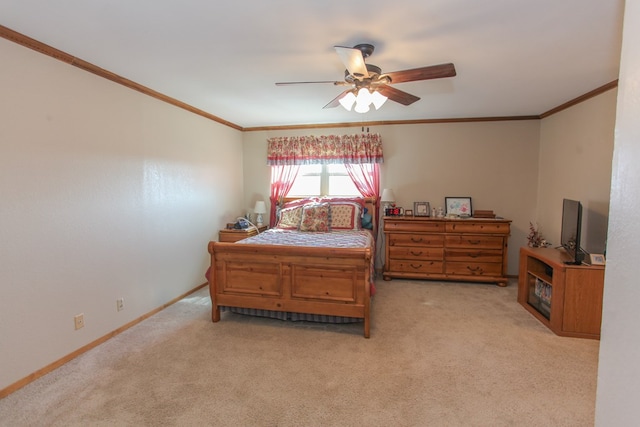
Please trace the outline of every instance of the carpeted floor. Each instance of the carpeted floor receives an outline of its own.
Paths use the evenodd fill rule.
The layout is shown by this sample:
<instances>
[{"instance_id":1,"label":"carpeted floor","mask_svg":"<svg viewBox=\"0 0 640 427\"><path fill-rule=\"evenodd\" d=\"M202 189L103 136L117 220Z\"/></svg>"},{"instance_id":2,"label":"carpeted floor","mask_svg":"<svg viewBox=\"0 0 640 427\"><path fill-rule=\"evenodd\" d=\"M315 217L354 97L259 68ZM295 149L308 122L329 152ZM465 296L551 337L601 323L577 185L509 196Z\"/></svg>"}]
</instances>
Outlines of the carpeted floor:
<instances>
[{"instance_id":1,"label":"carpeted floor","mask_svg":"<svg viewBox=\"0 0 640 427\"><path fill-rule=\"evenodd\" d=\"M363 338L361 325L331 325L287 322L223 313L221 323L210 322L210 301L206 287L0 401L0 426L459 426L593 426L599 341L556 337L516 303L516 282L504 289L493 285L394 280L377 282L378 293L373 301L371 339Z\"/></svg>"}]
</instances>

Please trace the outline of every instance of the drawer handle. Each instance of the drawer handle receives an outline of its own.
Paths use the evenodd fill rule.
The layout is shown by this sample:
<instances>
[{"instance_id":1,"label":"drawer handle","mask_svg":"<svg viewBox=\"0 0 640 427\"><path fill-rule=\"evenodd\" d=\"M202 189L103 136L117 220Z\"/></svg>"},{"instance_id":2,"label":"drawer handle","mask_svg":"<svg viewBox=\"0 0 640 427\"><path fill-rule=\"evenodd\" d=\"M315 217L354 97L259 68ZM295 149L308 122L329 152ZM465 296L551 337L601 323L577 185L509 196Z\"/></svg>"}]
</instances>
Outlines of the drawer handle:
<instances>
[{"instance_id":1,"label":"drawer handle","mask_svg":"<svg viewBox=\"0 0 640 427\"><path fill-rule=\"evenodd\" d=\"M479 254L471 253L470 253L467 255L471 258L476 258L480 256Z\"/></svg>"},{"instance_id":2,"label":"drawer handle","mask_svg":"<svg viewBox=\"0 0 640 427\"><path fill-rule=\"evenodd\" d=\"M422 242L423 239L421 237L417 239L413 237L411 237L411 241L417 243Z\"/></svg>"},{"instance_id":3,"label":"drawer handle","mask_svg":"<svg viewBox=\"0 0 640 427\"><path fill-rule=\"evenodd\" d=\"M481 243L481 241L479 240L468 240L469 244L476 245Z\"/></svg>"},{"instance_id":4,"label":"drawer handle","mask_svg":"<svg viewBox=\"0 0 640 427\"><path fill-rule=\"evenodd\" d=\"M417 265L411 264L410 265L411 267L415 269L418 269L422 267L422 264L415 266Z\"/></svg>"},{"instance_id":5,"label":"drawer handle","mask_svg":"<svg viewBox=\"0 0 640 427\"><path fill-rule=\"evenodd\" d=\"M411 255L415 256L419 256L422 255L423 252L422 251L415 253L417 252L411 251L410 250Z\"/></svg>"},{"instance_id":6,"label":"drawer handle","mask_svg":"<svg viewBox=\"0 0 640 427\"><path fill-rule=\"evenodd\" d=\"M467 269L471 271L474 274L478 273L481 274L483 273L483 271L481 267L477 267L473 268L469 266L467 266Z\"/></svg>"}]
</instances>

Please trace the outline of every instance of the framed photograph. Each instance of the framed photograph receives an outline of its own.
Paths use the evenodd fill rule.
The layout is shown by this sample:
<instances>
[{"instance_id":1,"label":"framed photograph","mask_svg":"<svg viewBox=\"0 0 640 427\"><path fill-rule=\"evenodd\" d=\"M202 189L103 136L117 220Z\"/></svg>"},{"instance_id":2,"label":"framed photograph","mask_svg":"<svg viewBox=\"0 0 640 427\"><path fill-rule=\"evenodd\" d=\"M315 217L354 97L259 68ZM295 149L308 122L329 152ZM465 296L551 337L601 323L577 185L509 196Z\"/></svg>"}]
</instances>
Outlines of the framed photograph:
<instances>
[{"instance_id":1,"label":"framed photograph","mask_svg":"<svg viewBox=\"0 0 640 427\"><path fill-rule=\"evenodd\" d=\"M471 197L445 197L446 215L467 216L472 216L472 201Z\"/></svg>"},{"instance_id":2,"label":"framed photograph","mask_svg":"<svg viewBox=\"0 0 640 427\"><path fill-rule=\"evenodd\" d=\"M604 254L590 254L590 264L593 265L605 265L605 259Z\"/></svg>"},{"instance_id":3,"label":"framed photograph","mask_svg":"<svg viewBox=\"0 0 640 427\"><path fill-rule=\"evenodd\" d=\"M413 210L407 209L404 211L404 215L407 216L413 216Z\"/></svg>"},{"instance_id":4,"label":"framed photograph","mask_svg":"<svg viewBox=\"0 0 640 427\"><path fill-rule=\"evenodd\" d=\"M429 202L414 202L414 206L413 213L414 216L426 216L426 217L430 216L430 206Z\"/></svg>"}]
</instances>

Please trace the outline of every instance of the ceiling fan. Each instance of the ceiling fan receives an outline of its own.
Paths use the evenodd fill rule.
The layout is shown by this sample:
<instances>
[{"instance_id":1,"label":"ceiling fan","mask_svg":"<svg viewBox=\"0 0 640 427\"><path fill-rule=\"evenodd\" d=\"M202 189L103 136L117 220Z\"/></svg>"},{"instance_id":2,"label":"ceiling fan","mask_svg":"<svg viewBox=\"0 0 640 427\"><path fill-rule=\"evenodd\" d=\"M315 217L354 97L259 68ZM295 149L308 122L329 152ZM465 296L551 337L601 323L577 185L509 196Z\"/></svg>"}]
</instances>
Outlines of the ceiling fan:
<instances>
[{"instance_id":1,"label":"ceiling fan","mask_svg":"<svg viewBox=\"0 0 640 427\"><path fill-rule=\"evenodd\" d=\"M340 46L333 46L346 68L344 81L312 81L290 82L277 82L277 86L304 84L329 83L338 86L350 86L322 108L332 108L342 105L350 111L355 102L355 111L363 113L368 111L372 103L377 110L388 99L404 105L409 105L419 100L418 97L390 86L392 84L442 78L456 76L456 71L454 65L449 63L387 73L383 73L380 67L365 63L365 59L372 55L375 46L369 44L358 44L352 48Z\"/></svg>"}]
</instances>

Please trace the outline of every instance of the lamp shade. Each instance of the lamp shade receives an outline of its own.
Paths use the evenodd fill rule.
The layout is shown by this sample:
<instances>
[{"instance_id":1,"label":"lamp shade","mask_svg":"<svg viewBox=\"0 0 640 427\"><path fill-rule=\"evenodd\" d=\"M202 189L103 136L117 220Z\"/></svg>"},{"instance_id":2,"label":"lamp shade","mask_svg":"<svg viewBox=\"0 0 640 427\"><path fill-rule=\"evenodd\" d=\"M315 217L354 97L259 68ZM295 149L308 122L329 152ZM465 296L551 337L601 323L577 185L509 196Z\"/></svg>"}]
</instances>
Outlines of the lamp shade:
<instances>
[{"instance_id":1,"label":"lamp shade","mask_svg":"<svg viewBox=\"0 0 640 427\"><path fill-rule=\"evenodd\" d=\"M395 196L393 192L393 190L385 188L383 191L381 198L381 201L384 202L395 202Z\"/></svg>"},{"instance_id":2,"label":"lamp shade","mask_svg":"<svg viewBox=\"0 0 640 427\"><path fill-rule=\"evenodd\" d=\"M345 96L340 99L339 102L347 111L350 111L352 107L356 100L356 97L353 92L348 92Z\"/></svg>"},{"instance_id":3,"label":"lamp shade","mask_svg":"<svg viewBox=\"0 0 640 427\"><path fill-rule=\"evenodd\" d=\"M257 201L254 208L254 213L259 214L263 214L267 212L266 209L266 205L264 201Z\"/></svg>"},{"instance_id":4,"label":"lamp shade","mask_svg":"<svg viewBox=\"0 0 640 427\"><path fill-rule=\"evenodd\" d=\"M376 90L371 95L371 99L374 106L376 110L380 108L386 101L388 98Z\"/></svg>"}]
</instances>

